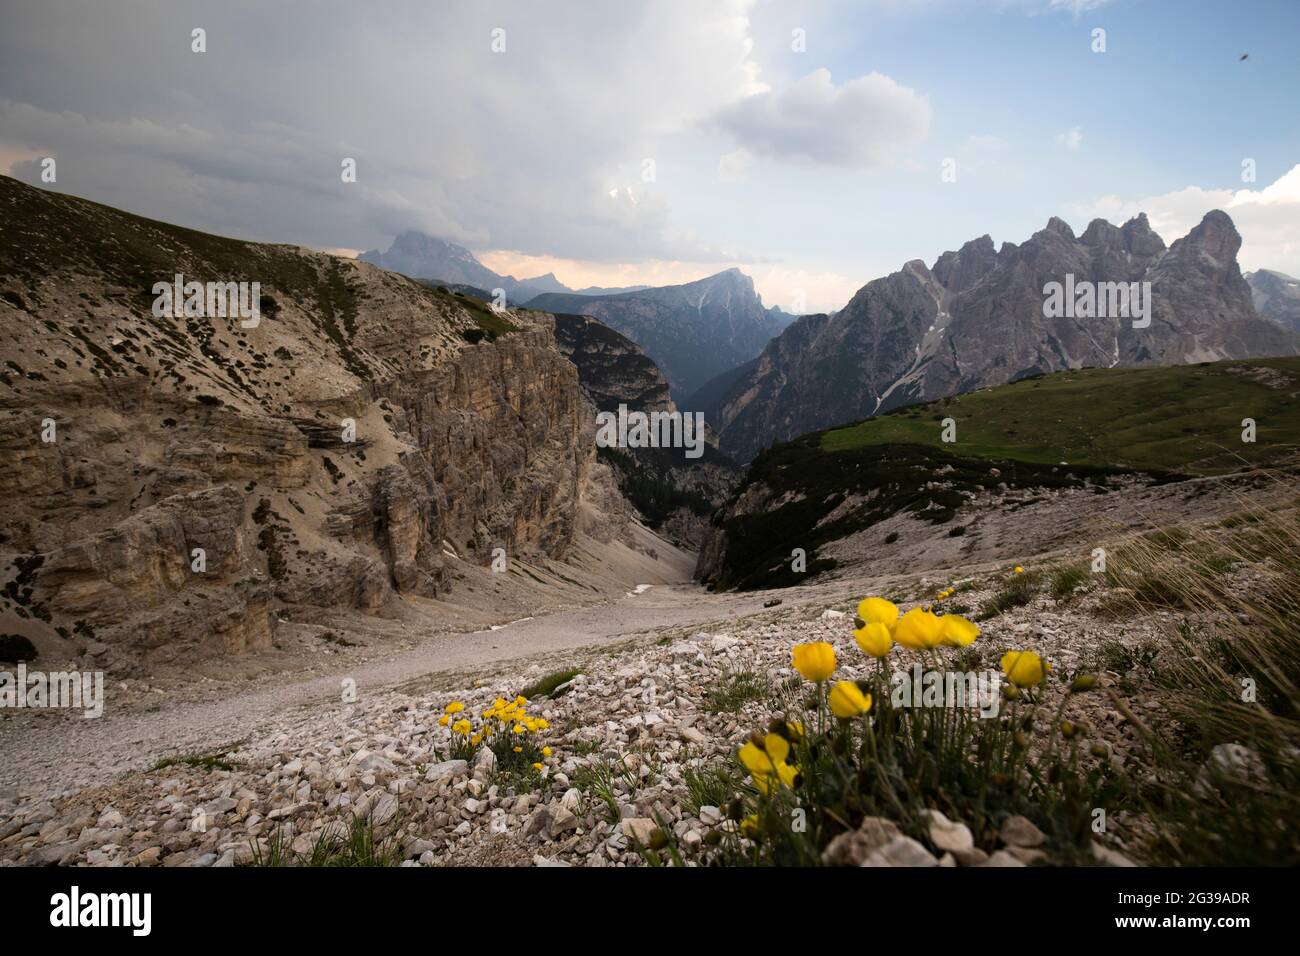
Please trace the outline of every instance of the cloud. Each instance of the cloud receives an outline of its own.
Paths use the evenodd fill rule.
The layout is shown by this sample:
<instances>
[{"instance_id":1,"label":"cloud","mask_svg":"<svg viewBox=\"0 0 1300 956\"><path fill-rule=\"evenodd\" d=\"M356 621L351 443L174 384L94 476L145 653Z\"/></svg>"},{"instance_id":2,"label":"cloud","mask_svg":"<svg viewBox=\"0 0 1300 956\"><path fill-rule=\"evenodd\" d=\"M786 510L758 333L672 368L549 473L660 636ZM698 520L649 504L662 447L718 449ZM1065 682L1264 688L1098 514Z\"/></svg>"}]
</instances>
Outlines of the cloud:
<instances>
[{"instance_id":1,"label":"cloud","mask_svg":"<svg viewBox=\"0 0 1300 956\"><path fill-rule=\"evenodd\" d=\"M1055 135L1055 142L1059 145L1065 146L1068 150L1076 150L1080 147L1083 137L1081 127L1075 126L1069 130Z\"/></svg>"},{"instance_id":2,"label":"cloud","mask_svg":"<svg viewBox=\"0 0 1300 956\"><path fill-rule=\"evenodd\" d=\"M719 179L723 182L736 182L744 180L754 161L754 155L743 147L719 157Z\"/></svg>"},{"instance_id":3,"label":"cloud","mask_svg":"<svg viewBox=\"0 0 1300 956\"><path fill-rule=\"evenodd\" d=\"M752 153L779 159L850 168L872 168L890 164L903 151L924 141L929 131L932 110L924 97L876 71L835 87L829 69L814 70L784 91L756 93L720 111L714 121Z\"/></svg>"},{"instance_id":4,"label":"cloud","mask_svg":"<svg viewBox=\"0 0 1300 956\"><path fill-rule=\"evenodd\" d=\"M1107 4L1110 0L1049 0L1048 9L1068 11L1076 15L1099 8Z\"/></svg>"},{"instance_id":5,"label":"cloud","mask_svg":"<svg viewBox=\"0 0 1300 956\"><path fill-rule=\"evenodd\" d=\"M1118 223L1140 212L1146 212L1153 228L1168 242L1184 236L1212 209L1222 209L1231 216L1244 241L1238 258L1244 272L1266 267L1300 277L1300 163L1272 183L1261 189L1206 189L1196 186L1137 200L1128 200L1115 196L1106 196L1087 203L1073 205L1070 210L1082 220L1100 217Z\"/></svg>"},{"instance_id":6,"label":"cloud","mask_svg":"<svg viewBox=\"0 0 1300 956\"><path fill-rule=\"evenodd\" d=\"M335 247L377 246L405 228L422 229L471 246L515 248L582 258L717 258L710 243L677 232L665 190L641 186L640 162L657 154L665 139L689 130L728 105L765 90L753 57L748 15L754 0L723 0L703 6L690 0L602 5L598 16L574 5L542 5L520 0L483 5L394 0L380 19L359 4L327 3L314 15L244 3L190 5L136 0L110 6L51 0L6 11L0 50L0 153L17 174L30 180L32 151L59 159L58 188L160 218L250 238ZM191 53L189 34L198 17L207 31L207 53ZM342 157L357 159L357 183L343 184L339 176ZM610 202L609 189L632 182L635 201ZM506 30L506 53L491 52L491 30ZM166 83L142 80L141 62Z\"/></svg>"}]
</instances>

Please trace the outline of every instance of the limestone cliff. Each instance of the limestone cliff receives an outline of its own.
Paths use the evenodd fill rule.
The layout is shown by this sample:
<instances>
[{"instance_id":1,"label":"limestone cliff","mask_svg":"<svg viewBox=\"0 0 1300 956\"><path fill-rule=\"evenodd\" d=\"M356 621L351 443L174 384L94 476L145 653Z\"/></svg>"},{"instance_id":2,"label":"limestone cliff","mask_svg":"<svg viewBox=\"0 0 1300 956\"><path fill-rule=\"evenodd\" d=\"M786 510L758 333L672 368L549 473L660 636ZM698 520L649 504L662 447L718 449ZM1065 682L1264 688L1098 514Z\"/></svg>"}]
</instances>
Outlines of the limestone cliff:
<instances>
[{"instance_id":1,"label":"limestone cliff","mask_svg":"<svg viewBox=\"0 0 1300 956\"><path fill-rule=\"evenodd\" d=\"M280 617L297 608L357 608L384 614L398 595L445 596L462 567L487 567L498 547L512 561L564 559L578 532L585 499L606 501L608 522L622 520L607 469L595 463L593 410L572 364L556 348L551 317L538 313L495 314L476 302L365 264L299 249L218 238L0 178L0 594L0 630L20 630L41 643L103 646L125 666L268 648ZM185 281L260 283L259 318L155 314L154 283Z\"/></svg>"}]
</instances>

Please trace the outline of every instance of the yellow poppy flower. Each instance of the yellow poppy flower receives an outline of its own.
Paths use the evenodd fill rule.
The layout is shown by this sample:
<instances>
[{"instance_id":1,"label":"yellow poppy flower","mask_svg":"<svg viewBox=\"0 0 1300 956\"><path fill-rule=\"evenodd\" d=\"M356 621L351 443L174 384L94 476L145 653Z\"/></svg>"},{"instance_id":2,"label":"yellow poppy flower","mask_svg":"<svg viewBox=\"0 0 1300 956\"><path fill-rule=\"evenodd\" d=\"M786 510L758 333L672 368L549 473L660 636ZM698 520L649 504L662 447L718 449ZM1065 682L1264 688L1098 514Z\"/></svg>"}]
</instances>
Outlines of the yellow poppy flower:
<instances>
[{"instance_id":1,"label":"yellow poppy flower","mask_svg":"<svg viewBox=\"0 0 1300 956\"><path fill-rule=\"evenodd\" d=\"M773 764L766 752L751 741L742 746L739 751L738 756L741 762L749 772L757 778L772 772Z\"/></svg>"},{"instance_id":2,"label":"yellow poppy flower","mask_svg":"<svg viewBox=\"0 0 1300 956\"><path fill-rule=\"evenodd\" d=\"M925 650L934 648L943 641L943 626L939 617L927 610L920 608L915 608L902 615L894 630L894 638L899 644L914 650Z\"/></svg>"},{"instance_id":3,"label":"yellow poppy flower","mask_svg":"<svg viewBox=\"0 0 1300 956\"><path fill-rule=\"evenodd\" d=\"M543 747L541 752L544 757L550 757L553 752L551 747L547 746Z\"/></svg>"},{"instance_id":4,"label":"yellow poppy flower","mask_svg":"<svg viewBox=\"0 0 1300 956\"><path fill-rule=\"evenodd\" d=\"M857 610L858 617L868 624L877 623L887 625L897 620L899 616L899 610L897 606L888 600L877 597L870 597L861 601Z\"/></svg>"},{"instance_id":5,"label":"yellow poppy flower","mask_svg":"<svg viewBox=\"0 0 1300 956\"><path fill-rule=\"evenodd\" d=\"M1046 663L1033 651L1009 651L1001 658L1001 667L1006 677L1013 684L1022 688L1032 687L1040 683L1051 668L1050 664Z\"/></svg>"},{"instance_id":6,"label":"yellow poppy flower","mask_svg":"<svg viewBox=\"0 0 1300 956\"><path fill-rule=\"evenodd\" d=\"M451 729L455 733L463 736L469 734L472 728L470 721L462 719L453 724Z\"/></svg>"},{"instance_id":7,"label":"yellow poppy flower","mask_svg":"<svg viewBox=\"0 0 1300 956\"><path fill-rule=\"evenodd\" d=\"M450 722L450 716L445 714L440 717L438 721L439 725L446 727Z\"/></svg>"},{"instance_id":8,"label":"yellow poppy flower","mask_svg":"<svg viewBox=\"0 0 1300 956\"><path fill-rule=\"evenodd\" d=\"M513 752L517 753L521 753L522 751L522 747L520 746L517 746L513 747Z\"/></svg>"},{"instance_id":9,"label":"yellow poppy flower","mask_svg":"<svg viewBox=\"0 0 1300 956\"><path fill-rule=\"evenodd\" d=\"M757 789L764 794L770 794L779 783L793 789L798 770L788 764L782 762L774 765L774 773L760 773L752 774L754 783Z\"/></svg>"},{"instance_id":10,"label":"yellow poppy flower","mask_svg":"<svg viewBox=\"0 0 1300 956\"><path fill-rule=\"evenodd\" d=\"M787 740L778 734L769 733L765 736L763 748L772 761L778 763L784 762L789 754L790 746Z\"/></svg>"},{"instance_id":11,"label":"yellow poppy flower","mask_svg":"<svg viewBox=\"0 0 1300 956\"><path fill-rule=\"evenodd\" d=\"M844 719L852 719L865 713L870 709L872 701L871 695L863 693L853 681L840 680L832 688L829 695L829 702L832 712L836 717Z\"/></svg>"},{"instance_id":12,"label":"yellow poppy flower","mask_svg":"<svg viewBox=\"0 0 1300 956\"><path fill-rule=\"evenodd\" d=\"M543 764L539 762L536 762L531 765L533 769L540 772L543 768Z\"/></svg>"},{"instance_id":13,"label":"yellow poppy flower","mask_svg":"<svg viewBox=\"0 0 1300 956\"><path fill-rule=\"evenodd\" d=\"M445 713L449 715L453 715L464 710L464 706L462 702L454 701L448 704L445 709Z\"/></svg>"},{"instance_id":14,"label":"yellow poppy flower","mask_svg":"<svg viewBox=\"0 0 1300 956\"><path fill-rule=\"evenodd\" d=\"M793 666L799 674L809 681L823 681L829 679L834 672L836 665L835 651L831 644L819 641L796 645L792 649Z\"/></svg>"},{"instance_id":15,"label":"yellow poppy flower","mask_svg":"<svg viewBox=\"0 0 1300 956\"><path fill-rule=\"evenodd\" d=\"M978 626L965 618L955 614L949 614L941 617L942 633L942 643L947 646L963 647L973 642L980 634Z\"/></svg>"},{"instance_id":16,"label":"yellow poppy flower","mask_svg":"<svg viewBox=\"0 0 1300 956\"><path fill-rule=\"evenodd\" d=\"M893 638L887 625L879 622L867 623L863 628L854 631L853 636L859 648L872 657L880 658L888 654L893 645Z\"/></svg>"},{"instance_id":17,"label":"yellow poppy flower","mask_svg":"<svg viewBox=\"0 0 1300 956\"><path fill-rule=\"evenodd\" d=\"M1024 573L1024 567L1017 565L1014 569L1014 574L1020 574Z\"/></svg>"}]
</instances>

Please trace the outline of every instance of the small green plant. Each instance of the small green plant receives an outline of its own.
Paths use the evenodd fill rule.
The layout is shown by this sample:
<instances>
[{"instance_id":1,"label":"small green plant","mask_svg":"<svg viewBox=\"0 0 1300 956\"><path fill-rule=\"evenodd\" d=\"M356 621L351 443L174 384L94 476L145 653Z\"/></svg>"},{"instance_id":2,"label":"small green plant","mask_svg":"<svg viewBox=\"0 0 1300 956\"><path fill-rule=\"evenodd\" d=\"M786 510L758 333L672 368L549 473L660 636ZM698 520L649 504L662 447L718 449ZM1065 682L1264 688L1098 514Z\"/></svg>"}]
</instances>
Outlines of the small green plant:
<instances>
[{"instance_id":1,"label":"small green plant","mask_svg":"<svg viewBox=\"0 0 1300 956\"><path fill-rule=\"evenodd\" d=\"M160 760L151 767L149 772L156 772L176 766L185 766L204 771L232 771L237 768L237 764L227 758L232 748L228 748L212 752L206 753L164 758Z\"/></svg>"},{"instance_id":2,"label":"small green plant","mask_svg":"<svg viewBox=\"0 0 1300 956\"><path fill-rule=\"evenodd\" d=\"M729 763L714 763L698 767L686 766L682 772L688 795L685 804L686 809L695 817L703 806L726 807L741 788L742 782L734 767Z\"/></svg>"},{"instance_id":3,"label":"small green plant","mask_svg":"<svg viewBox=\"0 0 1300 956\"><path fill-rule=\"evenodd\" d=\"M561 696L555 693L556 688L568 683L581 672L578 668L570 668L551 673L523 689L520 695L529 700L542 696L549 697Z\"/></svg>"},{"instance_id":4,"label":"small green plant","mask_svg":"<svg viewBox=\"0 0 1300 956\"><path fill-rule=\"evenodd\" d=\"M0 634L0 661L19 663L30 661L35 659L37 655L35 647L28 638L17 634Z\"/></svg>"},{"instance_id":5,"label":"small green plant","mask_svg":"<svg viewBox=\"0 0 1300 956\"><path fill-rule=\"evenodd\" d=\"M610 822L617 823L621 817L617 781L624 775L621 766L616 768L615 761L603 755L595 757L575 772L573 782L577 789L601 801L606 807L609 813Z\"/></svg>"},{"instance_id":6,"label":"small green plant","mask_svg":"<svg viewBox=\"0 0 1300 956\"><path fill-rule=\"evenodd\" d=\"M1028 571L1010 576L992 597L981 613L977 616L976 620L987 620L1008 610L1028 604L1038 595L1040 573L1033 571Z\"/></svg>"},{"instance_id":7,"label":"small green plant","mask_svg":"<svg viewBox=\"0 0 1300 956\"><path fill-rule=\"evenodd\" d=\"M310 851L304 855L294 854L282 826L278 826L267 839L265 850L256 839L251 841L252 865L256 867L275 867L292 866L338 868L365 868L394 866L401 861L401 849L395 836L381 837L369 817L353 818L348 824L336 823L326 825L319 833Z\"/></svg>"},{"instance_id":8,"label":"small green plant","mask_svg":"<svg viewBox=\"0 0 1300 956\"><path fill-rule=\"evenodd\" d=\"M707 695L704 704L706 710L713 713L737 713L747 702L767 700L772 694L773 688L767 676L751 670L726 670Z\"/></svg>"},{"instance_id":9,"label":"small green plant","mask_svg":"<svg viewBox=\"0 0 1300 956\"><path fill-rule=\"evenodd\" d=\"M1054 570L1051 575L1050 586L1052 596L1058 601L1066 600L1073 595L1076 589L1087 581L1089 576L1088 568L1084 565L1068 565Z\"/></svg>"}]
</instances>

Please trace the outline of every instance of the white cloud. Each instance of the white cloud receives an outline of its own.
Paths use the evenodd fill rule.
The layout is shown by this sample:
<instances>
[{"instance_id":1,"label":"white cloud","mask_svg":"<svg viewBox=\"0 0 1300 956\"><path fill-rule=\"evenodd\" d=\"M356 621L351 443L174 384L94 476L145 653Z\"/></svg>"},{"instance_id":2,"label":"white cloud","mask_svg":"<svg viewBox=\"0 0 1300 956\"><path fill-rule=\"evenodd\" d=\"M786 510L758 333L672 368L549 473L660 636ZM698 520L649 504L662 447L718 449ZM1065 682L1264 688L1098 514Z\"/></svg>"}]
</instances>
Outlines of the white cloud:
<instances>
[{"instance_id":1,"label":"white cloud","mask_svg":"<svg viewBox=\"0 0 1300 956\"><path fill-rule=\"evenodd\" d=\"M320 17L246 4L206 5L207 54L188 49L193 11L186 5L138 2L117 7L51 2L8 10L0 40L0 72L8 99L0 102L0 156L35 149L59 158L58 188L198 228L328 248L383 244L404 228L422 229L459 242L595 258L715 258L718 250L676 233L664 191L638 186L633 201L608 202L609 188L639 180L641 158L655 155L660 140L691 129L726 106L765 90L753 54L748 14L755 0L663 0L652 5L608 4L594 13L519 0L488 5L394 2L378 20L361 5L334 5ZM358 183L342 185L338 165L345 155L357 159ZM491 52L491 29L507 30L507 53ZM141 83L138 64L145 63L166 83ZM40 65L29 79L21 65ZM629 169L611 182L610 170Z\"/></svg>"},{"instance_id":2,"label":"white cloud","mask_svg":"<svg viewBox=\"0 0 1300 956\"><path fill-rule=\"evenodd\" d=\"M1075 126L1069 130L1055 135L1055 142L1071 150L1075 150L1079 149L1083 139L1081 127Z\"/></svg>"},{"instance_id":3,"label":"white cloud","mask_svg":"<svg viewBox=\"0 0 1300 956\"><path fill-rule=\"evenodd\" d=\"M1121 222L1140 212L1146 212L1153 228L1168 243L1185 235L1212 209L1222 209L1231 216L1244 241L1238 259L1244 272L1266 267L1300 277L1300 163L1263 189L1206 189L1196 186L1137 200L1127 200L1114 195L1070 207L1081 220L1101 217L1113 222Z\"/></svg>"},{"instance_id":4,"label":"white cloud","mask_svg":"<svg viewBox=\"0 0 1300 956\"><path fill-rule=\"evenodd\" d=\"M1076 16L1080 13L1096 9L1105 5L1110 0L1049 0L1049 9L1069 11Z\"/></svg>"},{"instance_id":5,"label":"white cloud","mask_svg":"<svg viewBox=\"0 0 1300 956\"><path fill-rule=\"evenodd\" d=\"M716 122L752 153L788 160L812 162L832 166L863 168L878 167L892 163L900 152L923 141L928 133L932 110L923 96L876 71L835 87L830 72L823 68L808 74L784 91L757 93L717 113Z\"/></svg>"},{"instance_id":6,"label":"white cloud","mask_svg":"<svg viewBox=\"0 0 1300 956\"><path fill-rule=\"evenodd\" d=\"M744 180L754 161L754 155L742 147L732 152L722 155L719 160L719 179L723 182L738 182Z\"/></svg>"}]
</instances>

